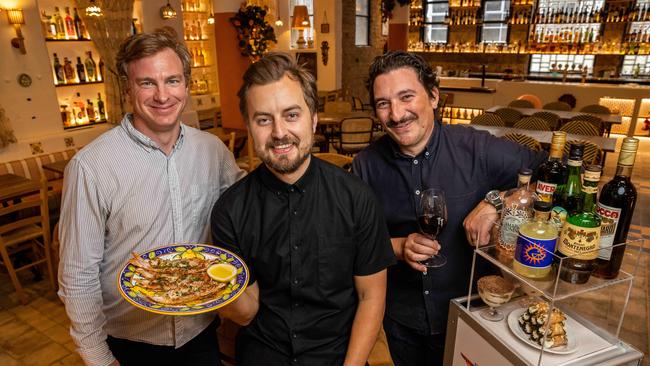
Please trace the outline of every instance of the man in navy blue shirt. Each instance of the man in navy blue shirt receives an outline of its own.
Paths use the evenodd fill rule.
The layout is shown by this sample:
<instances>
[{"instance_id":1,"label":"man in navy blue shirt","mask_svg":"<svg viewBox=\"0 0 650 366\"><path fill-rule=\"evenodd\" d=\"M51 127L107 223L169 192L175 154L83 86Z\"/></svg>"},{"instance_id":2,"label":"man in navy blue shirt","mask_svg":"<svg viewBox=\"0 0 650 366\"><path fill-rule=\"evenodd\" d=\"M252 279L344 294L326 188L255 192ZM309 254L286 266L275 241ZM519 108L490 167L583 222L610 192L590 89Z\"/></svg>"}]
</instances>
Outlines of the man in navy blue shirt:
<instances>
[{"instance_id":1,"label":"man in navy blue shirt","mask_svg":"<svg viewBox=\"0 0 650 366\"><path fill-rule=\"evenodd\" d=\"M438 102L438 82L435 74L421 57L397 50L376 58L370 68L368 87L372 105L387 134L355 157L352 170L373 188L383 208L398 264L389 268L386 311L384 326L391 354L396 365L442 365L449 300L467 293L470 275L473 244L485 244L489 242L489 230L496 215L496 208L482 199L492 189L505 190L516 185L517 172L521 167L534 168L546 160L546 153L537 153L519 145L464 126L441 125L433 116ZM448 224L435 241L419 233L416 212L422 190L436 187L445 190L448 213ZM438 268L428 268L419 263L439 251L447 257L447 264Z\"/></svg>"}]
</instances>

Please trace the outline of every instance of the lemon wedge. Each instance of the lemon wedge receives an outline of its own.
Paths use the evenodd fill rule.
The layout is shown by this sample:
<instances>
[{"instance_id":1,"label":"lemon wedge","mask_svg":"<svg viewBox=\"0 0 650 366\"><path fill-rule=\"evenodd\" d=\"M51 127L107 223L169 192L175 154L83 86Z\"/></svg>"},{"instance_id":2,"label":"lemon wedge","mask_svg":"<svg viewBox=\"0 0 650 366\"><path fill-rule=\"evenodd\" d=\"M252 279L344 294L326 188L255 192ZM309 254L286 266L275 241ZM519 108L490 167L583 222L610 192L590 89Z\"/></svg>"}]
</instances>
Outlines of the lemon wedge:
<instances>
[{"instance_id":1,"label":"lemon wedge","mask_svg":"<svg viewBox=\"0 0 650 366\"><path fill-rule=\"evenodd\" d=\"M237 274L237 269L233 265L226 263L217 263L219 264L214 264L210 266L207 270L208 275L214 280L220 282L228 282L232 280Z\"/></svg>"}]
</instances>

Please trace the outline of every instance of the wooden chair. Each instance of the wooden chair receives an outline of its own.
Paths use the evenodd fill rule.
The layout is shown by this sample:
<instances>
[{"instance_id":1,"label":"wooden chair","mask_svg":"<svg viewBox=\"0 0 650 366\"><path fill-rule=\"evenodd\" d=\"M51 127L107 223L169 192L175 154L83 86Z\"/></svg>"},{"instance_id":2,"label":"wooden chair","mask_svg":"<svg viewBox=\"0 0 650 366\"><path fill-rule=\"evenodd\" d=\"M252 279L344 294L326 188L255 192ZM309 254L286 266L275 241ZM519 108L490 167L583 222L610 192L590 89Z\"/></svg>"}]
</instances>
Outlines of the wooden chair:
<instances>
[{"instance_id":1,"label":"wooden chair","mask_svg":"<svg viewBox=\"0 0 650 366\"><path fill-rule=\"evenodd\" d=\"M360 98L353 96L352 97L352 106L354 111L368 111L372 110L371 106L368 104L364 104Z\"/></svg>"},{"instance_id":2,"label":"wooden chair","mask_svg":"<svg viewBox=\"0 0 650 366\"><path fill-rule=\"evenodd\" d=\"M552 130L548 124L545 120L540 118L530 116L532 117L527 117L523 118L515 123L513 127L516 128L531 130L548 131Z\"/></svg>"},{"instance_id":3,"label":"wooden chair","mask_svg":"<svg viewBox=\"0 0 650 366\"><path fill-rule=\"evenodd\" d=\"M571 111L572 107L567 103L559 101L554 102L548 103L543 106L543 109L548 110L567 111Z\"/></svg>"},{"instance_id":4,"label":"wooden chair","mask_svg":"<svg viewBox=\"0 0 650 366\"><path fill-rule=\"evenodd\" d=\"M560 128L560 131L564 131L564 132L583 135L594 136L599 136L601 132L588 121L576 120L572 120L567 123Z\"/></svg>"},{"instance_id":5,"label":"wooden chair","mask_svg":"<svg viewBox=\"0 0 650 366\"><path fill-rule=\"evenodd\" d=\"M517 99L520 100L526 100L532 103L533 107L533 108L540 109L542 108L542 103L539 97L535 95L531 94L524 94L519 96Z\"/></svg>"},{"instance_id":6,"label":"wooden chair","mask_svg":"<svg viewBox=\"0 0 650 366\"><path fill-rule=\"evenodd\" d=\"M335 101L331 102L327 101L324 107L324 112L327 113L348 113L352 112L352 104L348 102L344 101Z\"/></svg>"},{"instance_id":7,"label":"wooden chair","mask_svg":"<svg viewBox=\"0 0 650 366\"><path fill-rule=\"evenodd\" d=\"M571 118L570 121L577 120L583 121L587 121L593 125L596 129L602 133L603 131L603 123L601 118L590 114L581 114Z\"/></svg>"},{"instance_id":8,"label":"wooden chair","mask_svg":"<svg viewBox=\"0 0 650 366\"><path fill-rule=\"evenodd\" d=\"M228 148L229 151L234 154L235 144L236 138L236 134L235 132L231 132L228 134L219 136L220 138Z\"/></svg>"},{"instance_id":9,"label":"wooden chair","mask_svg":"<svg viewBox=\"0 0 650 366\"><path fill-rule=\"evenodd\" d=\"M353 158L349 156L333 153L317 153L313 155L320 159L324 160L333 164L347 171L351 170Z\"/></svg>"},{"instance_id":10,"label":"wooden chair","mask_svg":"<svg viewBox=\"0 0 650 366\"><path fill-rule=\"evenodd\" d=\"M338 144L336 147L338 153L352 155L360 151L370 144L372 140L373 126L374 122L372 118L368 117L359 117L357 118L344 118L340 124L340 139Z\"/></svg>"},{"instance_id":11,"label":"wooden chair","mask_svg":"<svg viewBox=\"0 0 650 366\"><path fill-rule=\"evenodd\" d=\"M58 267L60 259L59 252L60 252L59 229L59 221L54 226L52 233L51 240L50 253L53 271L54 285L54 289L58 291Z\"/></svg>"},{"instance_id":12,"label":"wooden chair","mask_svg":"<svg viewBox=\"0 0 650 366\"><path fill-rule=\"evenodd\" d=\"M473 117L470 123L471 124L490 126L505 127L505 122L499 115L492 113L485 113L480 115Z\"/></svg>"},{"instance_id":13,"label":"wooden chair","mask_svg":"<svg viewBox=\"0 0 650 366\"><path fill-rule=\"evenodd\" d=\"M238 167L249 172L251 172L261 164L261 160L256 155L254 149L254 143L250 132L248 132L247 140L246 143L247 155L236 159L236 164L237 162Z\"/></svg>"},{"instance_id":14,"label":"wooden chair","mask_svg":"<svg viewBox=\"0 0 650 366\"><path fill-rule=\"evenodd\" d=\"M532 137L521 134L515 133L506 133L502 138L519 144L527 147L535 151L541 151L542 147L540 143Z\"/></svg>"},{"instance_id":15,"label":"wooden chair","mask_svg":"<svg viewBox=\"0 0 650 366\"><path fill-rule=\"evenodd\" d=\"M581 108L580 112L590 113L601 114L611 114L611 113L610 109L605 106L600 105L596 104L591 104L593 105L588 105Z\"/></svg>"},{"instance_id":16,"label":"wooden chair","mask_svg":"<svg viewBox=\"0 0 650 366\"><path fill-rule=\"evenodd\" d=\"M506 126L510 127L512 126L518 121L522 118L522 114L518 111L514 109L505 107L506 108L501 108L497 109L494 113L501 117L504 121Z\"/></svg>"},{"instance_id":17,"label":"wooden chair","mask_svg":"<svg viewBox=\"0 0 650 366\"><path fill-rule=\"evenodd\" d=\"M584 144L583 163L584 166L591 164L600 164L603 153L602 149L597 145L589 141L581 140L572 140L566 142L564 149L564 155L568 156L571 144L576 143L580 143Z\"/></svg>"},{"instance_id":18,"label":"wooden chair","mask_svg":"<svg viewBox=\"0 0 650 366\"><path fill-rule=\"evenodd\" d=\"M532 115L531 117L541 118L542 119L546 121L551 129L552 130L556 130L560 124L560 120L559 116L551 112L545 111L540 111L542 112L537 112Z\"/></svg>"},{"instance_id":19,"label":"wooden chair","mask_svg":"<svg viewBox=\"0 0 650 366\"><path fill-rule=\"evenodd\" d=\"M509 107L518 108L534 108L534 104L531 101L522 99L512 100L508 105Z\"/></svg>"},{"instance_id":20,"label":"wooden chair","mask_svg":"<svg viewBox=\"0 0 650 366\"><path fill-rule=\"evenodd\" d=\"M42 180L39 185L22 186L5 193L0 197L0 256L18 296L19 300L24 304L28 303L28 298L19 280L17 272L45 264L50 278L50 285L54 289L54 279L50 248L50 230L48 206L48 190L46 181ZM15 263L13 258L20 253L21 264ZM33 258L27 256L31 252Z\"/></svg>"}]
</instances>

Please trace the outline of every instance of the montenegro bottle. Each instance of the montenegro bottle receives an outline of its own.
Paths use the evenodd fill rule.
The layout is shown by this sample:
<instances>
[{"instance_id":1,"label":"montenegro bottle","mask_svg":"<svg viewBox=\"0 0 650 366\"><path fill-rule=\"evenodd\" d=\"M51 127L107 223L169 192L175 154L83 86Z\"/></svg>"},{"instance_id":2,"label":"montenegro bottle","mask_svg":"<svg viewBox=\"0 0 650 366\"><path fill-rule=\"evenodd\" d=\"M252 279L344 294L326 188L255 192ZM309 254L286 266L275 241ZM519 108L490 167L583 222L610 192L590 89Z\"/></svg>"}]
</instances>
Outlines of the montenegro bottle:
<instances>
[{"instance_id":1,"label":"montenegro bottle","mask_svg":"<svg viewBox=\"0 0 650 366\"><path fill-rule=\"evenodd\" d=\"M600 278L611 279L617 276L622 262L625 249L625 244L612 248L612 245L626 242L629 229L637 198L637 192L630 178L639 142L637 138L624 138L618 161L615 177L604 185L597 206L597 212L600 216L602 221L601 232L601 241L599 254L596 260L596 268L593 275Z\"/></svg>"}]
</instances>

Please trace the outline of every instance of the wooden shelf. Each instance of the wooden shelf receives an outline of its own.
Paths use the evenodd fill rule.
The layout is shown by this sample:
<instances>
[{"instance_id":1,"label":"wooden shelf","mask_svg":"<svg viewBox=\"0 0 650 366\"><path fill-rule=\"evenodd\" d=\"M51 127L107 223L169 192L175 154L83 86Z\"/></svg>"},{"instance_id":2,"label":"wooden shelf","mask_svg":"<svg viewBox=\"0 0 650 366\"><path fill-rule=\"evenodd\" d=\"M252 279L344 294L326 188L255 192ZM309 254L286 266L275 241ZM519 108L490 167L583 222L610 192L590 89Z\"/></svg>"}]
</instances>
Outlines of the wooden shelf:
<instances>
[{"instance_id":1,"label":"wooden shelf","mask_svg":"<svg viewBox=\"0 0 650 366\"><path fill-rule=\"evenodd\" d=\"M90 42L93 40L91 39L84 39L86 38L80 39L49 39L45 38L46 42Z\"/></svg>"},{"instance_id":2,"label":"wooden shelf","mask_svg":"<svg viewBox=\"0 0 650 366\"><path fill-rule=\"evenodd\" d=\"M83 82L77 83L58 84L55 84L55 87L62 87L77 86L95 84L100 84L104 83L103 79L102 81Z\"/></svg>"}]
</instances>

